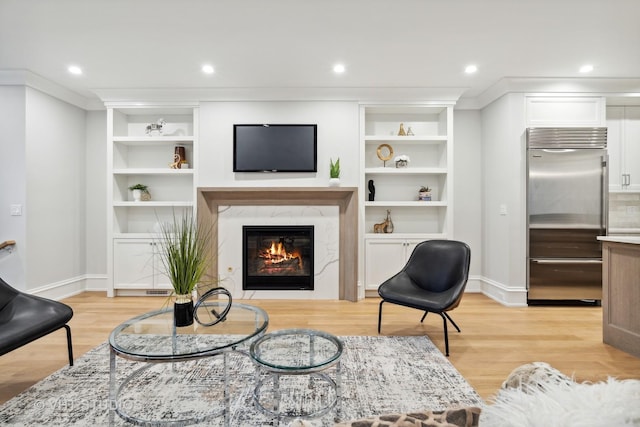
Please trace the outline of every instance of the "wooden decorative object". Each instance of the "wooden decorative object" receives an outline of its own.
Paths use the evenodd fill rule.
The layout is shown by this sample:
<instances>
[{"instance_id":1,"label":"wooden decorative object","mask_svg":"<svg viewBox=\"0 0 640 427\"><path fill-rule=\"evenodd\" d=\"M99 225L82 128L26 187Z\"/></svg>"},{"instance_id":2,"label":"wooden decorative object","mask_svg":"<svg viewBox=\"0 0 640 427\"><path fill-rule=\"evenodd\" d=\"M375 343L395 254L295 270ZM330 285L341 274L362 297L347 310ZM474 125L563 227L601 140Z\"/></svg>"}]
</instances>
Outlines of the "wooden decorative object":
<instances>
[{"instance_id":1,"label":"wooden decorative object","mask_svg":"<svg viewBox=\"0 0 640 427\"><path fill-rule=\"evenodd\" d=\"M393 156L394 152L392 147L388 144L384 143L385 144L380 144L377 149L377 155L379 159L383 161L383 166L387 167L386 166L386 161L391 159ZM387 149L387 153L385 156L382 151L385 147Z\"/></svg>"},{"instance_id":2,"label":"wooden decorative object","mask_svg":"<svg viewBox=\"0 0 640 427\"><path fill-rule=\"evenodd\" d=\"M394 229L393 223L390 216L390 212L391 211L387 210L387 215L385 221L381 223L374 224L374 230L373 228L374 233L392 233Z\"/></svg>"}]
</instances>

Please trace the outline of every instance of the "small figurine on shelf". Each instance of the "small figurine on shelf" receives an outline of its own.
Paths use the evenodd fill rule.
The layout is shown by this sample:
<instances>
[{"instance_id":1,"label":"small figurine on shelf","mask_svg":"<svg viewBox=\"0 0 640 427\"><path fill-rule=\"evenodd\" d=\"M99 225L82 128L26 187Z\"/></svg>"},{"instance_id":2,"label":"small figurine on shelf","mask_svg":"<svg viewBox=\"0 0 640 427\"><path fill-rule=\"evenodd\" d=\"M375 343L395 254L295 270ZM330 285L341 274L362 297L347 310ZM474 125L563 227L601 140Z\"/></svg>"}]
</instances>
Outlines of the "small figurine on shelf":
<instances>
[{"instance_id":1,"label":"small figurine on shelf","mask_svg":"<svg viewBox=\"0 0 640 427\"><path fill-rule=\"evenodd\" d=\"M152 132L157 132L158 134L162 134L163 128L163 127L166 123L164 119L160 118L156 123L152 123L146 126L146 134L150 136L152 135Z\"/></svg>"},{"instance_id":2,"label":"small figurine on shelf","mask_svg":"<svg viewBox=\"0 0 640 427\"><path fill-rule=\"evenodd\" d=\"M398 136L405 136L407 135L405 130L404 127L403 123L400 123L399 131L398 132Z\"/></svg>"},{"instance_id":3,"label":"small figurine on shelf","mask_svg":"<svg viewBox=\"0 0 640 427\"><path fill-rule=\"evenodd\" d=\"M414 136L414 134L411 128L411 127L410 125L407 129L406 134L408 136Z\"/></svg>"},{"instance_id":4,"label":"small figurine on shelf","mask_svg":"<svg viewBox=\"0 0 640 427\"><path fill-rule=\"evenodd\" d=\"M387 215L385 221L381 223L375 224L374 225L374 233L392 233L394 229L393 223L390 216L390 210L387 210Z\"/></svg>"},{"instance_id":5,"label":"small figurine on shelf","mask_svg":"<svg viewBox=\"0 0 640 427\"><path fill-rule=\"evenodd\" d=\"M410 157L407 155L399 155L394 158L396 168L400 168L407 167L410 160Z\"/></svg>"},{"instance_id":6,"label":"small figurine on shelf","mask_svg":"<svg viewBox=\"0 0 640 427\"><path fill-rule=\"evenodd\" d=\"M368 187L369 191L368 200L370 201L374 201L375 199L375 189L374 182L371 178L368 182Z\"/></svg>"}]
</instances>

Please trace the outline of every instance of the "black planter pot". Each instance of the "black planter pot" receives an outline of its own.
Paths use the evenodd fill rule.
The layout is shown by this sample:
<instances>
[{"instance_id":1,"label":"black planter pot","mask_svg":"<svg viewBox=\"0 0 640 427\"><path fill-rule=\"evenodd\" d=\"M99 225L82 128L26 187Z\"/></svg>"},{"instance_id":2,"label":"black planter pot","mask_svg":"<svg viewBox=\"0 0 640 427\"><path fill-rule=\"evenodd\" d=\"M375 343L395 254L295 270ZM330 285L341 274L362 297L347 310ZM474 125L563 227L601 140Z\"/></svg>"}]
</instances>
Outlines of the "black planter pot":
<instances>
[{"instance_id":1,"label":"black planter pot","mask_svg":"<svg viewBox=\"0 0 640 427\"><path fill-rule=\"evenodd\" d=\"M188 326L193 324L194 317L194 305L192 299L187 299L189 300L183 301L177 300L174 304L174 323L176 327L181 327Z\"/></svg>"}]
</instances>

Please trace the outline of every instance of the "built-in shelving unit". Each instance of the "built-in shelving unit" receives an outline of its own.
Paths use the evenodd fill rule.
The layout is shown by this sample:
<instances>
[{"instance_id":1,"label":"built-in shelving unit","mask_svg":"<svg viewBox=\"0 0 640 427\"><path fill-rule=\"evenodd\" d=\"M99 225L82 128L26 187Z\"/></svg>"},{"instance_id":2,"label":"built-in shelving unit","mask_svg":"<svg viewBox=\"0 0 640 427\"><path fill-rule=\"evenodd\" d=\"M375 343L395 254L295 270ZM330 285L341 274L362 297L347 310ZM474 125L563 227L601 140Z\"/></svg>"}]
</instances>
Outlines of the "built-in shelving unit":
<instances>
[{"instance_id":1,"label":"built-in shelving unit","mask_svg":"<svg viewBox=\"0 0 640 427\"><path fill-rule=\"evenodd\" d=\"M377 289L380 283L399 271L418 242L430 239L446 239L451 237L452 227L452 211L453 113L453 105L444 104L430 105L362 105L360 116L362 159L363 169L361 186L362 190L361 203L364 218L365 268L365 290ZM393 226L393 233L374 233L374 224L383 222L387 214L389 210ZM422 186L431 188L431 201L419 200L418 193ZM397 168L393 159L401 154L410 158L407 166ZM384 155L390 151L383 144L390 146L393 151L393 157L385 162L378 157L379 147ZM374 201L369 200L369 184L371 180L375 188ZM398 135L401 123L405 132L410 131L413 135Z\"/></svg>"},{"instance_id":2,"label":"built-in shelving unit","mask_svg":"<svg viewBox=\"0 0 640 427\"><path fill-rule=\"evenodd\" d=\"M174 215L180 215L186 210L195 211L198 129L198 109L196 105L169 106L165 105L114 105L107 105L107 167L108 181L107 186L108 210L107 227L109 287L108 295L144 293L170 288L167 278L161 272L156 243L159 223L172 220ZM150 195L150 201L134 201L129 187L138 183L147 185ZM172 168L177 145L184 148L187 164L182 164L180 169ZM148 125L157 123L161 118L165 121L162 131L147 132Z\"/></svg>"}]
</instances>

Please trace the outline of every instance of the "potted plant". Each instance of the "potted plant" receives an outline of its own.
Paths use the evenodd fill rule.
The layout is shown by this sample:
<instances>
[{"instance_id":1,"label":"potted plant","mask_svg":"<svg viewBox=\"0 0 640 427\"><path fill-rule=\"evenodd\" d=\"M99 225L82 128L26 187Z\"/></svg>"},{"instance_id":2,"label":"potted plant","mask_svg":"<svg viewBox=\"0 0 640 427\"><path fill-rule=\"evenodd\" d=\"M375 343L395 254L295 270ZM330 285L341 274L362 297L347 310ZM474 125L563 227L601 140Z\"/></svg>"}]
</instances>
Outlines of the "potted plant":
<instances>
[{"instance_id":1,"label":"potted plant","mask_svg":"<svg viewBox=\"0 0 640 427\"><path fill-rule=\"evenodd\" d=\"M192 213L188 211L178 218L174 213L173 222L160 224L159 253L164 269L172 284L175 297L174 308L175 326L187 326L193 324L193 291L199 283L203 283L210 264L210 244L211 230L206 227L199 227Z\"/></svg>"},{"instance_id":2,"label":"potted plant","mask_svg":"<svg viewBox=\"0 0 640 427\"><path fill-rule=\"evenodd\" d=\"M425 186L422 186L419 191L418 199L422 201L431 201L431 191L432 191L429 187Z\"/></svg>"},{"instance_id":3,"label":"potted plant","mask_svg":"<svg viewBox=\"0 0 640 427\"><path fill-rule=\"evenodd\" d=\"M141 201L143 192L144 193L148 193L148 188L146 185L140 184L139 183L129 187L129 188L132 192L133 197L134 201L138 202Z\"/></svg>"},{"instance_id":4,"label":"potted plant","mask_svg":"<svg viewBox=\"0 0 640 427\"><path fill-rule=\"evenodd\" d=\"M329 185L332 186L339 186L340 182L339 178L340 176L340 160L338 157L334 164L333 159L330 159L330 176Z\"/></svg>"}]
</instances>

